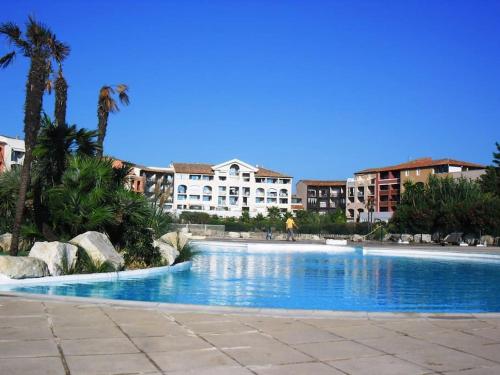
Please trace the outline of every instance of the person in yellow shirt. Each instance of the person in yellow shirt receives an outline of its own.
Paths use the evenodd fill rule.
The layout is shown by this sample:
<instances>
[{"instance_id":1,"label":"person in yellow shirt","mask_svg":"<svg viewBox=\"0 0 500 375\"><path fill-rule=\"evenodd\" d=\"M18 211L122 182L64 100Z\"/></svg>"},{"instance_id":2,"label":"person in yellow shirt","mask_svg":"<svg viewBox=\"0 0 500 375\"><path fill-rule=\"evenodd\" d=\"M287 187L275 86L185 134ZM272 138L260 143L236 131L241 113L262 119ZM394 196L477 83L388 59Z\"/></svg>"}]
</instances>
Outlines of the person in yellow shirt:
<instances>
[{"instance_id":1,"label":"person in yellow shirt","mask_svg":"<svg viewBox=\"0 0 500 375\"><path fill-rule=\"evenodd\" d=\"M292 241L296 241L294 237L294 233L293 231L294 227L297 228L297 226L293 218L291 217L289 217L286 221L287 240L288 241L289 241L291 237Z\"/></svg>"}]
</instances>

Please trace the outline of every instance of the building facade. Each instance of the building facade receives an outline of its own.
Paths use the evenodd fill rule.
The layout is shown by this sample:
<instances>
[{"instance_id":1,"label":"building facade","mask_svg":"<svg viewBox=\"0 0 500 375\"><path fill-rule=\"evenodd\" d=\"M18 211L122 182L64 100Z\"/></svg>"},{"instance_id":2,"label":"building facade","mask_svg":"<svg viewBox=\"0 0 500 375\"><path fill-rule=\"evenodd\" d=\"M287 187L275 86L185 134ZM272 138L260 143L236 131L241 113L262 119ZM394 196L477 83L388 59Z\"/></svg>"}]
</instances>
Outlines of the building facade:
<instances>
[{"instance_id":1,"label":"building facade","mask_svg":"<svg viewBox=\"0 0 500 375\"><path fill-rule=\"evenodd\" d=\"M158 204L168 211L173 210L173 202L174 198L173 194L174 184L174 170L170 167L163 168L159 167L150 167L135 165L131 168L131 172L127 177L127 183L130 189L134 191L145 195L147 199Z\"/></svg>"},{"instance_id":2,"label":"building facade","mask_svg":"<svg viewBox=\"0 0 500 375\"><path fill-rule=\"evenodd\" d=\"M4 171L8 171L13 168L17 168L22 165L24 161L25 149L25 145L23 140L16 138L9 137L0 135L0 173Z\"/></svg>"},{"instance_id":3,"label":"building facade","mask_svg":"<svg viewBox=\"0 0 500 375\"><path fill-rule=\"evenodd\" d=\"M171 167L174 172L173 185L173 211L179 213L186 211L199 211L226 217L231 216L238 217L246 210L252 217L260 213L265 216L269 207L277 207L283 212L291 210L292 186L292 177L287 175L260 167L255 167L236 158L216 165L197 163L172 163Z\"/></svg>"},{"instance_id":4,"label":"building facade","mask_svg":"<svg viewBox=\"0 0 500 375\"><path fill-rule=\"evenodd\" d=\"M376 183L376 174L369 173L362 175L357 175L353 178L349 178L347 181L346 217L349 222L356 222L360 221L360 218L363 213L373 212L375 209L374 205L375 201Z\"/></svg>"},{"instance_id":5,"label":"building facade","mask_svg":"<svg viewBox=\"0 0 500 375\"><path fill-rule=\"evenodd\" d=\"M374 168L366 169L355 173L354 180L364 179L373 182L375 192L372 205L374 212L374 219L386 220L389 219L399 203L404 189L404 184L408 181L426 183L431 175L442 177L463 178L476 179L484 172L485 166L480 164L473 163L451 159L441 159L435 160L431 158L420 158L408 162L386 167ZM366 220L368 211L360 212L361 221ZM347 210L357 208L348 204Z\"/></svg>"},{"instance_id":6,"label":"building facade","mask_svg":"<svg viewBox=\"0 0 500 375\"><path fill-rule=\"evenodd\" d=\"M297 197L301 198L304 209L310 211L321 213L330 213L340 209L340 210L344 211L346 207L346 181L318 180L300 180L296 186Z\"/></svg>"}]
</instances>

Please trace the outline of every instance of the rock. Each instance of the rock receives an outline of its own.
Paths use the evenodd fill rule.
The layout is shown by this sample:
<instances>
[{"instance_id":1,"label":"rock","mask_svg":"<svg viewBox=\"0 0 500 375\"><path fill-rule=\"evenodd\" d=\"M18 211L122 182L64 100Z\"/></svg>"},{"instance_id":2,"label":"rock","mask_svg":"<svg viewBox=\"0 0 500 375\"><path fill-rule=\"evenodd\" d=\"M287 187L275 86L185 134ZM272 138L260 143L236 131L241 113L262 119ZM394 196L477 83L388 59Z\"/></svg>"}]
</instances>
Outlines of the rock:
<instances>
[{"instance_id":1,"label":"rock","mask_svg":"<svg viewBox=\"0 0 500 375\"><path fill-rule=\"evenodd\" d=\"M474 234L469 233L463 236L463 241L469 245L475 245L478 241L478 240Z\"/></svg>"},{"instance_id":2,"label":"rock","mask_svg":"<svg viewBox=\"0 0 500 375\"><path fill-rule=\"evenodd\" d=\"M89 256L93 260L101 263L108 262L112 264L117 269L121 268L124 264L124 260L121 254L116 251L106 235L95 231L89 231L75 237L71 240L69 242L82 248Z\"/></svg>"},{"instance_id":3,"label":"rock","mask_svg":"<svg viewBox=\"0 0 500 375\"><path fill-rule=\"evenodd\" d=\"M493 236L488 235L484 235L480 237L480 242L485 244L489 246L492 246L495 242L495 240Z\"/></svg>"},{"instance_id":4,"label":"rock","mask_svg":"<svg viewBox=\"0 0 500 375\"><path fill-rule=\"evenodd\" d=\"M0 256L0 273L12 279L35 278L43 277L49 275L49 271L46 263L42 260L37 258L29 257Z\"/></svg>"},{"instance_id":5,"label":"rock","mask_svg":"<svg viewBox=\"0 0 500 375\"><path fill-rule=\"evenodd\" d=\"M64 274L65 271L71 269L75 265L77 257L77 246L65 243L55 241L53 242L35 242L28 256L43 260L47 264L49 271L52 276L58 276Z\"/></svg>"},{"instance_id":6,"label":"rock","mask_svg":"<svg viewBox=\"0 0 500 375\"><path fill-rule=\"evenodd\" d=\"M180 232L169 232L160 237L158 240L163 242L174 247L176 249L180 247L181 248L185 246L189 241L189 238L184 233Z\"/></svg>"},{"instance_id":7,"label":"rock","mask_svg":"<svg viewBox=\"0 0 500 375\"><path fill-rule=\"evenodd\" d=\"M240 232L240 237L244 239L249 239L250 237L250 233L248 232Z\"/></svg>"},{"instance_id":8,"label":"rock","mask_svg":"<svg viewBox=\"0 0 500 375\"><path fill-rule=\"evenodd\" d=\"M363 242L364 238L364 237L358 234L354 234L353 236L352 234L351 241L356 242Z\"/></svg>"},{"instance_id":9,"label":"rock","mask_svg":"<svg viewBox=\"0 0 500 375\"><path fill-rule=\"evenodd\" d=\"M401 239L401 235L399 234L386 234L384 237L383 241L397 242Z\"/></svg>"},{"instance_id":10,"label":"rock","mask_svg":"<svg viewBox=\"0 0 500 375\"><path fill-rule=\"evenodd\" d=\"M174 263L176 259L179 255L179 251L171 245L166 243L166 242L159 240L154 240L153 242L153 246L158 247L160 251L161 255L164 260L168 262L168 265L172 265Z\"/></svg>"},{"instance_id":11,"label":"rock","mask_svg":"<svg viewBox=\"0 0 500 375\"><path fill-rule=\"evenodd\" d=\"M10 233L6 233L2 235L0 235L0 251L7 252L9 251L11 243L12 238L12 234Z\"/></svg>"},{"instance_id":12,"label":"rock","mask_svg":"<svg viewBox=\"0 0 500 375\"><path fill-rule=\"evenodd\" d=\"M401 241L406 242L412 242L414 238L413 239L413 235L409 234L401 234Z\"/></svg>"},{"instance_id":13,"label":"rock","mask_svg":"<svg viewBox=\"0 0 500 375\"><path fill-rule=\"evenodd\" d=\"M316 241L321 240L320 236L315 234L314 236L313 234L311 239L314 240L318 240Z\"/></svg>"},{"instance_id":14,"label":"rock","mask_svg":"<svg viewBox=\"0 0 500 375\"><path fill-rule=\"evenodd\" d=\"M238 232L227 232L227 236L230 238L240 238L240 233Z\"/></svg>"},{"instance_id":15,"label":"rock","mask_svg":"<svg viewBox=\"0 0 500 375\"><path fill-rule=\"evenodd\" d=\"M431 235L429 234L415 234L414 237L414 242L417 243L431 243L432 241Z\"/></svg>"},{"instance_id":16,"label":"rock","mask_svg":"<svg viewBox=\"0 0 500 375\"><path fill-rule=\"evenodd\" d=\"M391 241L392 239L392 234L390 233L388 233L384 235L383 240L384 242Z\"/></svg>"}]
</instances>

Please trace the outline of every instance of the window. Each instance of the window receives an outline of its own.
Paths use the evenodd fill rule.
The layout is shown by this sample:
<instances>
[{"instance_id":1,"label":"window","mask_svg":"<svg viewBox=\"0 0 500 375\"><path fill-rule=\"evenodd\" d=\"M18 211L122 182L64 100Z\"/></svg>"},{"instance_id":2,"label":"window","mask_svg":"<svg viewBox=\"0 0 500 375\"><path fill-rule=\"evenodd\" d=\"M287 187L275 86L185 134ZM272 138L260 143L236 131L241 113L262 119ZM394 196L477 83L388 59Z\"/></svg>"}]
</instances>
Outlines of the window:
<instances>
[{"instance_id":1,"label":"window","mask_svg":"<svg viewBox=\"0 0 500 375\"><path fill-rule=\"evenodd\" d=\"M177 197L177 200L181 201L186 200L187 196L182 194L183 195L179 194Z\"/></svg>"},{"instance_id":2,"label":"window","mask_svg":"<svg viewBox=\"0 0 500 375\"><path fill-rule=\"evenodd\" d=\"M203 195L203 201L208 202L212 200L212 196L210 195Z\"/></svg>"},{"instance_id":3,"label":"window","mask_svg":"<svg viewBox=\"0 0 500 375\"><path fill-rule=\"evenodd\" d=\"M229 175L232 176L238 176L239 174L239 166L235 164L234 164L230 166Z\"/></svg>"},{"instance_id":4,"label":"window","mask_svg":"<svg viewBox=\"0 0 500 375\"><path fill-rule=\"evenodd\" d=\"M256 183L264 183L267 181L265 180L267 179L263 178L256 177Z\"/></svg>"},{"instance_id":5,"label":"window","mask_svg":"<svg viewBox=\"0 0 500 375\"><path fill-rule=\"evenodd\" d=\"M277 191L274 189L268 189L267 194L268 197L277 197Z\"/></svg>"},{"instance_id":6,"label":"window","mask_svg":"<svg viewBox=\"0 0 500 375\"><path fill-rule=\"evenodd\" d=\"M189 195L189 199L192 200L200 200L200 195Z\"/></svg>"},{"instance_id":7,"label":"window","mask_svg":"<svg viewBox=\"0 0 500 375\"><path fill-rule=\"evenodd\" d=\"M243 195L246 197L250 196L250 188L248 187L243 187Z\"/></svg>"},{"instance_id":8,"label":"window","mask_svg":"<svg viewBox=\"0 0 500 375\"><path fill-rule=\"evenodd\" d=\"M225 186L219 186L219 190L218 188L219 194L225 194L227 189Z\"/></svg>"},{"instance_id":9,"label":"window","mask_svg":"<svg viewBox=\"0 0 500 375\"><path fill-rule=\"evenodd\" d=\"M226 205L226 197L224 196L219 196L218 199L218 205L222 206L225 205Z\"/></svg>"},{"instance_id":10,"label":"window","mask_svg":"<svg viewBox=\"0 0 500 375\"><path fill-rule=\"evenodd\" d=\"M212 187L208 186L204 186L203 189L203 194L212 194Z\"/></svg>"},{"instance_id":11,"label":"window","mask_svg":"<svg viewBox=\"0 0 500 375\"><path fill-rule=\"evenodd\" d=\"M274 178L267 178L266 182L269 183L277 183L278 179Z\"/></svg>"},{"instance_id":12,"label":"window","mask_svg":"<svg viewBox=\"0 0 500 375\"><path fill-rule=\"evenodd\" d=\"M21 160L24 156L24 152L20 151L12 150L11 155L11 162L13 162L17 163L21 161Z\"/></svg>"},{"instance_id":13,"label":"window","mask_svg":"<svg viewBox=\"0 0 500 375\"><path fill-rule=\"evenodd\" d=\"M225 176L219 176L219 180L222 181L226 181L227 177Z\"/></svg>"},{"instance_id":14,"label":"window","mask_svg":"<svg viewBox=\"0 0 500 375\"><path fill-rule=\"evenodd\" d=\"M281 189L280 192L280 197L284 197L282 198L288 197L288 190L286 189Z\"/></svg>"},{"instance_id":15,"label":"window","mask_svg":"<svg viewBox=\"0 0 500 375\"><path fill-rule=\"evenodd\" d=\"M233 186L229 188L229 195L239 195L239 187L235 187Z\"/></svg>"},{"instance_id":16,"label":"window","mask_svg":"<svg viewBox=\"0 0 500 375\"><path fill-rule=\"evenodd\" d=\"M260 197L264 197L265 193L264 189L262 188L257 188L256 191L256 196Z\"/></svg>"},{"instance_id":17,"label":"window","mask_svg":"<svg viewBox=\"0 0 500 375\"><path fill-rule=\"evenodd\" d=\"M236 196L230 196L229 199L229 204L232 205L237 205L238 203L238 197Z\"/></svg>"},{"instance_id":18,"label":"window","mask_svg":"<svg viewBox=\"0 0 500 375\"><path fill-rule=\"evenodd\" d=\"M209 181L213 180L213 176L205 175L203 175L202 178L202 180Z\"/></svg>"},{"instance_id":19,"label":"window","mask_svg":"<svg viewBox=\"0 0 500 375\"><path fill-rule=\"evenodd\" d=\"M267 203L275 203L277 202L277 198L273 197L268 197L267 199Z\"/></svg>"},{"instance_id":20,"label":"window","mask_svg":"<svg viewBox=\"0 0 500 375\"><path fill-rule=\"evenodd\" d=\"M405 170L405 176L408 177L409 175L409 170Z\"/></svg>"},{"instance_id":21,"label":"window","mask_svg":"<svg viewBox=\"0 0 500 375\"><path fill-rule=\"evenodd\" d=\"M201 179L201 175L189 175L189 179L192 180L199 180Z\"/></svg>"},{"instance_id":22,"label":"window","mask_svg":"<svg viewBox=\"0 0 500 375\"><path fill-rule=\"evenodd\" d=\"M417 169L416 171L416 175L419 176L420 174L420 169Z\"/></svg>"},{"instance_id":23,"label":"window","mask_svg":"<svg viewBox=\"0 0 500 375\"><path fill-rule=\"evenodd\" d=\"M265 203L265 198L263 197L256 197L256 202L257 204L261 203Z\"/></svg>"},{"instance_id":24,"label":"window","mask_svg":"<svg viewBox=\"0 0 500 375\"><path fill-rule=\"evenodd\" d=\"M186 194L187 190L187 189L186 185L180 185L178 186L178 190L177 192L181 194Z\"/></svg>"}]
</instances>

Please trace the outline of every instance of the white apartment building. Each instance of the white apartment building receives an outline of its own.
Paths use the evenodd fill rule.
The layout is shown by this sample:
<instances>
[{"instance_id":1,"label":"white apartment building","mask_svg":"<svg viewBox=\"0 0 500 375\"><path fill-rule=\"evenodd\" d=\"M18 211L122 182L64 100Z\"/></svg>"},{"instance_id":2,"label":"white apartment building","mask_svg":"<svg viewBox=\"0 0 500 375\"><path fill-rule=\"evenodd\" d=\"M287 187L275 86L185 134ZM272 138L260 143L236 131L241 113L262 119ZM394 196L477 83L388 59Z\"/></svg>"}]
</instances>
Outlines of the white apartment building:
<instances>
[{"instance_id":1,"label":"white apartment building","mask_svg":"<svg viewBox=\"0 0 500 375\"><path fill-rule=\"evenodd\" d=\"M186 211L200 211L225 217L232 216L237 217L241 215L243 211L247 211L253 217L260 213L265 216L269 207L277 207L282 211L291 211L292 197L292 177L284 174L260 167L255 167L237 159L233 159L216 165L196 163L171 163L174 171L174 186L173 211L179 213Z\"/></svg>"},{"instance_id":2,"label":"white apartment building","mask_svg":"<svg viewBox=\"0 0 500 375\"><path fill-rule=\"evenodd\" d=\"M19 166L23 164L25 152L25 147L24 140L19 139L0 135L0 172L7 171Z\"/></svg>"}]
</instances>

